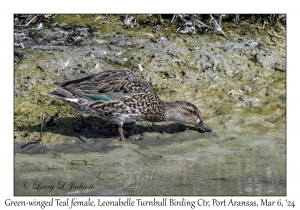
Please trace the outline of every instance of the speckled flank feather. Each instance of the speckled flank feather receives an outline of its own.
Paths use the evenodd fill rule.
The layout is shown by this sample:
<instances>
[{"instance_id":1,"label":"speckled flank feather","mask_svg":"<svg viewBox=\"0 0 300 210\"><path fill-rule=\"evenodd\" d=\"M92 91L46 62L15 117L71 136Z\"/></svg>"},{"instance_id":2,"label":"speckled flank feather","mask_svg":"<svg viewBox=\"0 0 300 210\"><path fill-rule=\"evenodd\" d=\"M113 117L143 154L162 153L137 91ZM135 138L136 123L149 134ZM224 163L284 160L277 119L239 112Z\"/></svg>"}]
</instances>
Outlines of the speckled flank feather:
<instances>
[{"instance_id":1,"label":"speckled flank feather","mask_svg":"<svg viewBox=\"0 0 300 210\"><path fill-rule=\"evenodd\" d=\"M50 96L59 98L76 109L90 115L96 116L102 119L119 125L119 129L121 140L124 140L122 127L124 123L134 122L140 120L146 120L156 122L170 120L197 125L197 119L199 118L201 122L198 109L193 105L187 102L163 102L160 99L147 82L140 76L128 70L112 70L108 71L105 71L99 74L89 76L81 79L65 82L56 82L55 84L59 86L54 92L48 93ZM186 117L190 115L195 116L194 119ZM174 110L173 114L169 114ZM206 130L209 131L208 126Z\"/></svg>"}]
</instances>

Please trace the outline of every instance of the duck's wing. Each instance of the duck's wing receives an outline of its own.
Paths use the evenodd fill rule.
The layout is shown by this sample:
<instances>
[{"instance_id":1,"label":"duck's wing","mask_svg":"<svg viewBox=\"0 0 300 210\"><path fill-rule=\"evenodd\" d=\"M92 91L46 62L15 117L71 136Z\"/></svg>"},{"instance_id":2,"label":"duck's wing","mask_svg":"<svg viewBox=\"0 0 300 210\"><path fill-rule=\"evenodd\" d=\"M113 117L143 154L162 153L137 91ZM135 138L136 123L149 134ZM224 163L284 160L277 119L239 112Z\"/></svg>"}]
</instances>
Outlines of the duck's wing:
<instances>
[{"instance_id":1,"label":"duck's wing","mask_svg":"<svg viewBox=\"0 0 300 210\"><path fill-rule=\"evenodd\" d=\"M54 83L57 85L71 92L76 95L92 100L99 101L97 100L106 101L119 101L123 97L128 96L132 96L137 94L150 93L150 92L155 94L151 87L143 78L136 74L130 71L124 70L111 70L76 80L66 82L62 83L60 82Z\"/></svg>"}]
</instances>

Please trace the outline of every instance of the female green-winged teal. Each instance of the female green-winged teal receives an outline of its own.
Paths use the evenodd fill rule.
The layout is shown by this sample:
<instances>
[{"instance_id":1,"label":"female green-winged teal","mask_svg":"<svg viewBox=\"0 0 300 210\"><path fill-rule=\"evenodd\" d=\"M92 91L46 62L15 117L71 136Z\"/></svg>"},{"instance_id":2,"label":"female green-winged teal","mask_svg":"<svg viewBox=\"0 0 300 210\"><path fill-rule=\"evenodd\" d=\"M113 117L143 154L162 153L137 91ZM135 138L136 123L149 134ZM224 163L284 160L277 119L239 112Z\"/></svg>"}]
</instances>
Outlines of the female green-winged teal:
<instances>
[{"instance_id":1,"label":"female green-winged teal","mask_svg":"<svg viewBox=\"0 0 300 210\"><path fill-rule=\"evenodd\" d=\"M55 84L59 86L54 92L48 93L50 96L59 98L76 109L90 115L98 117L104 120L118 125L118 129L120 136L120 140L124 141L123 129L122 127L124 123L131 123L140 120L146 120L154 122L165 121L173 121L187 124L191 124L204 131L209 132L213 131L204 124L199 115L199 110L193 104L184 101L166 102L162 101L147 82L140 76L128 70L111 70L86 77L81 79L65 82L56 82Z\"/></svg>"}]
</instances>

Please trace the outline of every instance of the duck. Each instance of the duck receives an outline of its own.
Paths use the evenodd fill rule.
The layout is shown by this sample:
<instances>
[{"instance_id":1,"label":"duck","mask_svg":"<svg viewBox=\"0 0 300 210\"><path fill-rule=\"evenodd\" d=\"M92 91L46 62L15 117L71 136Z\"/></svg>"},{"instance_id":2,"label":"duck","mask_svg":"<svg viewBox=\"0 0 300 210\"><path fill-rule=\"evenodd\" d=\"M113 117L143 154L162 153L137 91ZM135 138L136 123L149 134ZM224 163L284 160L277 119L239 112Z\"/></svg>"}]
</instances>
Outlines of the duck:
<instances>
[{"instance_id":1,"label":"duck","mask_svg":"<svg viewBox=\"0 0 300 210\"><path fill-rule=\"evenodd\" d=\"M195 126L203 132L210 132L213 130L205 125L200 116L200 112L196 106L189 102L181 101L168 102L161 100L156 93L143 77L129 70L108 70L100 73L91 75L83 78L65 82L54 82L57 86L54 92L49 92L48 95L52 97L61 99L62 101L76 109L88 115L97 117L109 123L117 125L120 138L120 141L125 141L123 130L124 123L132 123L143 120L153 122L172 121Z\"/></svg>"}]
</instances>

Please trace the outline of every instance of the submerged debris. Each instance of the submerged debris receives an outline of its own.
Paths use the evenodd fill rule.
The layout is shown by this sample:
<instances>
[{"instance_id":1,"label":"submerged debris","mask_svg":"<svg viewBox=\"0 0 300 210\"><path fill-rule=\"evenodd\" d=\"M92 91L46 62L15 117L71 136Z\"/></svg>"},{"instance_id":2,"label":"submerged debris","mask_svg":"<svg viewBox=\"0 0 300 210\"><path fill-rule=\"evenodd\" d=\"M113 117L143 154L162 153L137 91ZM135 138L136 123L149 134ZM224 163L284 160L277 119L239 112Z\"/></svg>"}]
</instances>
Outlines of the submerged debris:
<instances>
[{"instance_id":1,"label":"submerged debris","mask_svg":"<svg viewBox=\"0 0 300 210\"><path fill-rule=\"evenodd\" d=\"M134 28L134 25L130 22L135 18L133 16L127 15L126 14L124 21L125 26L129 27Z\"/></svg>"},{"instance_id":2,"label":"submerged debris","mask_svg":"<svg viewBox=\"0 0 300 210\"><path fill-rule=\"evenodd\" d=\"M213 16L211 15L210 14L211 20L210 18L210 23L216 31L222 34L227 38L227 37L223 31L221 26L222 16L221 14L220 19L219 25Z\"/></svg>"},{"instance_id":3,"label":"submerged debris","mask_svg":"<svg viewBox=\"0 0 300 210\"><path fill-rule=\"evenodd\" d=\"M286 14L263 14L259 15L239 14L231 14L227 15L223 14L219 15L208 14L184 14L164 15L160 14L152 15L131 15L127 14L121 16L123 20L123 23L126 27L131 28L138 27L139 23L148 24L154 24L156 28L159 25L170 24L170 26L175 28L173 30L179 33L188 34L198 34L211 32L215 32L228 38L226 34L226 30L222 25L222 20L225 19L227 24L233 22L235 27L239 27L241 23L242 24L252 24L257 22L261 22L263 30L267 27L267 25L271 27L280 22L283 26L286 24ZM43 14L16 14L14 17L14 26L19 27L27 27L36 24L36 29L43 27L45 22L49 23L51 19L58 15L47 14L41 15ZM111 17L117 15L102 15L105 17L97 16L92 22L104 20L107 20ZM214 16L219 16L219 21L218 23ZM20 43L17 47L24 47Z\"/></svg>"},{"instance_id":4,"label":"submerged debris","mask_svg":"<svg viewBox=\"0 0 300 210\"><path fill-rule=\"evenodd\" d=\"M178 28L176 32L184 33L193 34L195 33L195 22L194 15L191 15L191 19L189 21L185 21L187 22L182 26Z\"/></svg>"}]
</instances>

